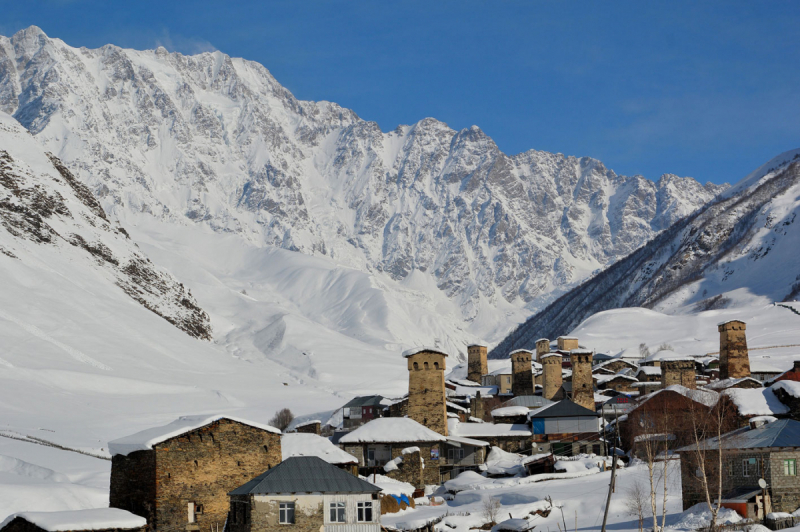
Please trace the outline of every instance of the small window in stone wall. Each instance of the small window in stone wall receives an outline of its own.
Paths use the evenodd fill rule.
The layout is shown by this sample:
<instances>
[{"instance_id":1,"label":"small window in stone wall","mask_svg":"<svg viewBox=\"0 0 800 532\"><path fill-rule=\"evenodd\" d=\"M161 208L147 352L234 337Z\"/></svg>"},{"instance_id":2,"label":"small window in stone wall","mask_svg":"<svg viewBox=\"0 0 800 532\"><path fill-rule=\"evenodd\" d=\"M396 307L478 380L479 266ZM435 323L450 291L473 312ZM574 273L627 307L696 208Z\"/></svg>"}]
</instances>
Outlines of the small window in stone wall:
<instances>
[{"instance_id":1,"label":"small window in stone wall","mask_svg":"<svg viewBox=\"0 0 800 532\"><path fill-rule=\"evenodd\" d=\"M279 505L279 524L295 524L295 502L280 502Z\"/></svg>"},{"instance_id":2,"label":"small window in stone wall","mask_svg":"<svg viewBox=\"0 0 800 532\"><path fill-rule=\"evenodd\" d=\"M264 445L263 448L266 453L270 452L269 451L268 445Z\"/></svg>"},{"instance_id":3,"label":"small window in stone wall","mask_svg":"<svg viewBox=\"0 0 800 532\"><path fill-rule=\"evenodd\" d=\"M429 365L428 362L424 362L424 368L425 370L429 369Z\"/></svg>"},{"instance_id":4,"label":"small window in stone wall","mask_svg":"<svg viewBox=\"0 0 800 532\"><path fill-rule=\"evenodd\" d=\"M199 467L198 461L196 460L194 460L194 465L196 468Z\"/></svg>"},{"instance_id":5,"label":"small window in stone wall","mask_svg":"<svg viewBox=\"0 0 800 532\"><path fill-rule=\"evenodd\" d=\"M197 435L199 436L199 440L202 444L203 440L203 435L201 434Z\"/></svg>"},{"instance_id":6,"label":"small window in stone wall","mask_svg":"<svg viewBox=\"0 0 800 532\"><path fill-rule=\"evenodd\" d=\"M419 366L417 362L414 362L413 364L413 368L414 370L418 370L419 368Z\"/></svg>"},{"instance_id":7,"label":"small window in stone wall","mask_svg":"<svg viewBox=\"0 0 800 532\"><path fill-rule=\"evenodd\" d=\"M796 461L795 459L787 459L783 461L784 469L784 476L797 476L797 472Z\"/></svg>"}]
</instances>

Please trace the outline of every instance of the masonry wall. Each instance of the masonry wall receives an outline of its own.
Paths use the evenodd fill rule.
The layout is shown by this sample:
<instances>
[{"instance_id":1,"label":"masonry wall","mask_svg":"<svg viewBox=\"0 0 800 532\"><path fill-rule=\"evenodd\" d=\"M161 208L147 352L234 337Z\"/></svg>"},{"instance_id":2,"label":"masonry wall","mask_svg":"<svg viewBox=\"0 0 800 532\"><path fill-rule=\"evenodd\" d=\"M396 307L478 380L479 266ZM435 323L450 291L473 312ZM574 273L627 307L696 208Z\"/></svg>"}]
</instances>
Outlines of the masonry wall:
<instances>
[{"instance_id":1,"label":"masonry wall","mask_svg":"<svg viewBox=\"0 0 800 532\"><path fill-rule=\"evenodd\" d=\"M592 353L575 353L570 356L572 367L572 401L580 405L593 411L595 410L592 368Z\"/></svg>"},{"instance_id":2,"label":"masonry wall","mask_svg":"<svg viewBox=\"0 0 800 532\"><path fill-rule=\"evenodd\" d=\"M136 515L146 518L149 524L155 523L156 496L156 450L142 450L125 455L113 455L110 482L109 507L126 510Z\"/></svg>"},{"instance_id":3,"label":"masonry wall","mask_svg":"<svg viewBox=\"0 0 800 532\"><path fill-rule=\"evenodd\" d=\"M746 323L739 321L732 321L718 325L718 330L720 334L720 379L748 377L750 374L750 368L747 344L746 339Z\"/></svg>"},{"instance_id":4,"label":"masonry wall","mask_svg":"<svg viewBox=\"0 0 800 532\"><path fill-rule=\"evenodd\" d=\"M254 495L251 498L250 521L249 528L240 532L270 532L285 531L289 529L293 532L320 532L325 521L323 495L287 495L283 496L277 495L272 496ZM295 525L280 525L279 520L279 502L295 502Z\"/></svg>"},{"instance_id":5,"label":"masonry wall","mask_svg":"<svg viewBox=\"0 0 800 532\"><path fill-rule=\"evenodd\" d=\"M546 354L550 353L550 343L548 339L541 339L536 342L536 361L541 363L541 357Z\"/></svg>"},{"instance_id":6,"label":"masonry wall","mask_svg":"<svg viewBox=\"0 0 800 532\"><path fill-rule=\"evenodd\" d=\"M770 472L768 482L771 486L770 490L772 497L773 511L783 512L787 512L791 513L800 508L800 475L791 476L784 475L784 466L783 461L786 459L794 459L796 464L800 467L800 450L795 449L779 452L770 453L769 461Z\"/></svg>"},{"instance_id":7,"label":"masonry wall","mask_svg":"<svg viewBox=\"0 0 800 532\"><path fill-rule=\"evenodd\" d=\"M800 422L800 398L794 396L779 388L773 388L774 393L780 401L790 409L789 417Z\"/></svg>"},{"instance_id":8,"label":"masonry wall","mask_svg":"<svg viewBox=\"0 0 800 532\"><path fill-rule=\"evenodd\" d=\"M578 349L580 348L578 339L573 337L557 337L557 349L561 351L569 351L573 349Z\"/></svg>"},{"instance_id":9,"label":"masonry wall","mask_svg":"<svg viewBox=\"0 0 800 532\"><path fill-rule=\"evenodd\" d=\"M409 383L408 417L436 432L443 435L448 435L446 408L446 400L444 379L445 363L445 355L427 350L408 357Z\"/></svg>"},{"instance_id":10,"label":"masonry wall","mask_svg":"<svg viewBox=\"0 0 800 532\"><path fill-rule=\"evenodd\" d=\"M280 435L233 421L223 419L207 426L156 445L156 509L153 527L157 529L184 528L188 522L187 509L189 502L203 505L204 512L196 516L197 527L201 530L210 530L212 526L223 527L229 507L228 493L282 461Z\"/></svg>"},{"instance_id":11,"label":"masonry wall","mask_svg":"<svg viewBox=\"0 0 800 532\"><path fill-rule=\"evenodd\" d=\"M512 393L516 396L533 395L534 390L533 386L532 363L532 353L525 351L519 351L511 354L512 372Z\"/></svg>"},{"instance_id":12,"label":"masonry wall","mask_svg":"<svg viewBox=\"0 0 800 532\"><path fill-rule=\"evenodd\" d=\"M663 388L673 385L680 385L692 389L696 388L695 370L695 366L694 362L689 360L683 361L670 361L666 360L661 362L661 380Z\"/></svg>"},{"instance_id":13,"label":"masonry wall","mask_svg":"<svg viewBox=\"0 0 800 532\"><path fill-rule=\"evenodd\" d=\"M301 433L307 433L319 435L321 434L321 423L317 422L318 423L312 423L306 424L296 428L296 432Z\"/></svg>"},{"instance_id":14,"label":"masonry wall","mask_svg":"<svg viewBox=\"0 0 800 532\"><path fill-rule=\"evenodd\" d=\"M543 373L543 397L549 400L553 400L563 383L562 372L562 356L552 355L542 359Z\"/></svg>"},{"instance_id":15,"label":"masonry wall","mask_svg":"<svg viewBox=\"0 0 800 532\"><path fill-rule=\"evenodd\" d=\"M481 376L488 374L487 347L479 345L468 346L468 380L478 383L481 383Z\"/></svg>"}]
</instances>

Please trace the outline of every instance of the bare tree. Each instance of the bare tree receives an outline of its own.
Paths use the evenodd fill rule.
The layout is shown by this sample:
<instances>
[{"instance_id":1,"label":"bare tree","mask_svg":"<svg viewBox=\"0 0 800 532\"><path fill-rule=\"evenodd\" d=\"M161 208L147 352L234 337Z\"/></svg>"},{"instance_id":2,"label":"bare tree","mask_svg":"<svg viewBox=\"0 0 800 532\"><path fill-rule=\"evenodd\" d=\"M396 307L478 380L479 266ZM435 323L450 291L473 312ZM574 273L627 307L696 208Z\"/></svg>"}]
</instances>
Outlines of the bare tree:
<instances>
[{"instance_id":1,"label":"bare tree","mask_svg":"<svg viewBox=\"0 0 800 532\"><path fill-rule=\"evenodd\" d=\"M659 528L658 519L658 497L659 485L663 483L662 510L661 528L665 527L666 513L666 504L668 496L668 461L669 441L675 437L669 432L672 422L669 407L666 401L652 402L650 407L640 409L634 416L634 421L637 426L636 434L634 438L635 446L642 452L643 456L637 451L637 456L646 462L648 472L649 492L643 495L645 500L649 499L650 512L653 522L653 531L658 532ZM659 457L662 461L662 467L658 467ZM644 487L639 488L644 491Z\"/></svg>"},{"instance_id":2,"label":"bare tree","mask_svg":"<svg viewBox=\"0 0 800 532\"><path fill-rule=\"evenodd\" d=\"M639 348L640 357L642 358L646 358L651 355L648 346L644 343L640 343Z\"/></svg>"},{"instance_id":3,"label":"bare tree","mask_svg":"<svg viewBox=\"0 0 800 532\"><path fill-rule=\"evenodd\" d=\"M497 524L496 520L501 508L501 503L499 499L492 496L491 498L484 500L482 507L482 515L485 521L493 526Z\"/></svg>"},{"instance_id":4,"label":"bare tree","mask_svg":"<svg viewBox=\"0 0 800 532\"><path fill-rule=\"evenodd\" d=\"M293 413L287 408L283 408L275 413L275 414L270 421L269 424L283 431L287 428L294 418Z\"/></svg>"},{"instance_id":5,"label":"bare tree","mask_svg":"<svg viewBox=\"0 0 800 532\"><path fill-rule=\"evenodd\" d=\"M669 344L665 342L664 342L657 348L657 352L664 351L672 351L673 347Z\"/></svg>"},{"instance_id":6,"label":"bare tree","mask_svg":"<svg viewBox=\"0 0 800 532\"><path fill-rule=\"evenodd\" d=\"M626 491L627 497L625 503L628 513L638 519L638 528L639 532L643 531L644 522L648 501L648 495L645 487L640 480L637 479Z\"/></svg>"}]
</instances>

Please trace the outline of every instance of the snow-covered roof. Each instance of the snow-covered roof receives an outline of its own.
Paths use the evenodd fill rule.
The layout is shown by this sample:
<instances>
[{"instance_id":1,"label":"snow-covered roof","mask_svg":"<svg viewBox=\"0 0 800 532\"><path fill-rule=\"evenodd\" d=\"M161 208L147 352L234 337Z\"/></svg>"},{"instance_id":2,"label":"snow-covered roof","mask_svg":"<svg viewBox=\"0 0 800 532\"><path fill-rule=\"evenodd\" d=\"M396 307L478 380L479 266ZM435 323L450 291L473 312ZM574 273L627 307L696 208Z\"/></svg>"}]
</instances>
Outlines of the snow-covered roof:
<instances>
[{"instance_id":1,"label":"snow-covered roof","mask_svg":"<svg viewBox=\"0 0 800 532\"><path fill-rule=\"evenodd\" d=\"M295 429L315 424L321 424L321 421L317 419L312 419L314 420L309 420L296 424L293 428Z\"/></svg>"},{"instance_id":2,"label":"snow-covered roof","mask_svg":"<svg viewBox=\"0 0 800 532\"><path fill-rule=\"evenodd\" d=\"M694 361L694 357L688 357L684 355L680 355L671 350L661 350L645 358L645 362L662 361L666 360L681 361Z\"/></svg>"},{"instance_id":3,"label":"snow-covered roof","mask_svg":"<svg viewBox=\"0 0 800 532\"><path fill-rule=\"evenodd\" d=\"M422 442L447 441L444 436L431 430L410 418L377 418L365 424L340 438L339 443L363 443L382 442L386 443L399 442Z\"/></svg>"},{"instance_id":4,"label":"snow-covered roof","mask_svg":"<svg viewBox=\"0 0 800 532\"><path fill-rule=\"evenodd\" d=\"M501 532L505 531L512 532L525 532L534 528L534 525L530 522L523 518L511 518L513 519L508 519L496 525L492 528L492 532Z\"/></svg>"},{"instance_id":5,"label":"snow-covered roof","mask_svg":"<svg viewBox=\"0 0 800 532\"><path fill-rule=\"evenodd\" d=\"M551 353L545 354L540 357L540 359L542 359L556 356L561 357L563 356L559 353L557 352L553 352Z\"/></svg>"},{"instance_id":6,"label":"snow-covered roof","mask_svg":"<svg viewBox=\"0 0 800 532\"><path fill-rule=\"evenodd\" d=\"M471 344L467 346L468 348L471 347L480 347L487 348L488 346L484 344Z\"/></svg>"},{"instance_id":7,"label":"snow-covered roof","mask_svg":"<svg viewBox=\"0 0 800 532\"><path fill-rule=\"evenodd\" d=\"M280 430L272 426L254 422L227 415L216 415L205 415L183 416L164 426L150 428L109 442L109 452L113 455L127 455L133 452L143 450L149 450L159 443L206 426L222 419L226 419L277 434L281 434Z\"/></svg>"},{"instance_id":8,"label":"snow-covered roof","mask_svg":"<svg viewBox=\"0 0 800 532\"><path fill-rule=\"evenodd\" d=\"M777 374L785 372L785 370L777 367L762 360L758 359L750 359L750 369L751 373L773 373Z\"/></svg>"},{"instance_id":9,"label":"snow-covered roof","mask_svg":"<svg viewBox=\"0 0 800 532\"><path fill-rule=\"evenodd\" d=\"M491 413L492 417L524 416L527 416L529 409L524 406L505 406L507 407L502 407L492 410Z\"/></svg>"},{"instance_id":10,"label":"snow-covered roof","mask_svg":"<svg viewBox=\"0 0 800 532\"><path fill-rule=\"evenodd\" d=\"M674 434L659 433L655 434L643 434L635 436L634 442L651 441L673 441L677 438Z\"/></svg>"},{"instance_id":11,"label":"snow-covered roof","mask_svg":"<svg viewBox=\"0 0 800 532\"><path fill-rule=\"evenodd\" d=\"M800 382L795 381L783 380L785 381L780 381L770 386L770 390L781 390L791 396L795 398L800 398Z\"/></svg>"},{"instance_id":12,"label":"snow-covered roof","mask_svg":"<svg viewBox=\"0 0 800 532\"><path fill-rule=\"evenodd\" d=\"M447 440L449 442L455 442L455 443L481 447L489 446L489 443L479 440L464 437L448 435Z\"/></svg>"},{"instance_id":13,"label":"snow-covered roof","mask_svg":"<svg viewBox=\"0 0 800 532\"><path fill-rule=\"evenodd\" d=\"M575 354L593 354L593 350L589 349L581 348L577 348L579 349L574 349L570 350L570 355Z\"/></svg>"},{"instance_id":14,"label":"snow-covered roof","mask_svg":"<svg viewBox=\"0 0 800 532\"><path fill-rule=\"evenodd\" d=\"M642 366L638 369L637 373L643 373L647 375L661 375L661 369L660 367L648 366Z\"/></svg>"},{"instance_id":15,"label":"snow-covered roof","mask_svg":"<svg viewBox=\"0 0 800 532\"><path fill-rule=\"evenodd\" d=\"M448 356L448 354L439 348L436 347L422 346L406 350L402 353L402 357L407 358L419 353L424 352L432 352Z\"/></svg>"},{"instance_id":16,"label":"snow-covered roof","mask_svg":"<svg viewBox=\"0 0 800 532\"><path fill-rule=\"evenodd\" d=\"M733 319L731 320L724 321L722 322L718 322L717 325L718 327L726 324L736 322L745 324L743 323L746 323L741 320Z\"/></svg>"},{"instance_id":17,"label":"snow-covered roof","mask_svg":"<svg viewBox=\"0 0 800 532\"><path fill-rule=\"evenodd\" d=\"M710 383L705 386L706 388L714 390L722 390L733 387L744 382L750 381L757 384L760 388L762 386L761 382L751 377L743 377L739 378L729 378L716 381Z\"/></svg>"},{"instance_id":18,"label":"snow-covered roof","mask_svg":"<svg viewBox=\"0 0 800 532\"><path fill-rule=\"evenodd\" d=\"M604 361L600 363L593 366L593 370L603 368L608 365L615 363L621 362L627 365L632 368L638 367L635 364L627 360L624 360L620 358L612 358L612 359Z\"/></svg>"},{"instance_id":19,"label":"snow-covered roof","mask_svg":"<svg viewBox=\"0 0 800 532\"><path fill-rule=\"evenodd\" d=\"M522 353L531 354L533 353L529 350L525 349L518 349L511 351L509 354L509 356L513 355L516 353Z\"/></svg>"},{"instance_id":20,"label":"snow-covered roof","mask_svg":"<svg viewBox=\"0 0 800 532\"><path fill-rule=\"evenodd\" d=\"M578 338L577 337L565 336L559 336L558 339L565 340L578 340Z\"/></svg>"},{"instance_id":21,"label":"snow-covered roof","mask_svg":"<svg viewBox=\"0 0 800 532\"><path fill-rule=\"evenodd\" d=\"M133 514L125 510L114 508L97 508L80 510L48 512L20 512L9 515L0 525L0 529L4 527L14 519L19 517L49 532L77 531L88 530L115 529L135 529L145 527L147 523L145 518Z\"/></svg>"},{"instance_id":22,"label":"snow-covered roof","mask_svg":"<svg viewBox=\"0 0 800 532\"><path fill-rule=\"evenodd\" d=\"M510 365L509 366L503 367L499 369L497 369L491 372L490 375L495 376L508 374L509 375L512 373Z\"/></svg>"},{"instance_id":23,"label":"snow-covered roof","mask_svg":"<svg viewBox=\"0 0 800 532\"><path fill-rule=\"evenodd\" d=\"M731 399L737 408L740 415L745 416L779 415L788 413L791 410L779 400L771 388L763 388L743 389L731 388L726 390L722 393Z\"/></svg>"},{"instance_id":24,"label":"snow-covered roof","mask_svg":"<svg viewBox=\"0 0 800 532\"><path fill-rule=\"evenodd\" d=\"M627 375L617 374L613 374L611 375L602 375L596 377L598 385L618 378L620 378L635 382L639 380L635 378Z\"/></svg>"},{"instance_id":25,"label":"snow-covered roof","mask_svg":"<svg viewBox=\"0 0 800 532\"><path fill-rule=\"evenodd\" d=\"M449 401L446 401L446 406L462 412L467 412L470 410L466 408L456 404Z\"/></svg>"},{"instance_id":26,"label":"snow-covered roof","mask_svg":"<svg viewBox=\"0 0 800 532\"><path fill-rule=\"evenodd\" d=\"M719 394L713 391L707 390L690 389L681 385L672 385L660 390L658 390L642 400L642 404L655 397L661 393L669 391L677 393L686 397L697 403L699 403L709 407L716 405L719 399Z\"/></svg>"},{"instance_id":27,"label":"snow-covered roof","mask_svg":"<svg viewBox=\"0 0 800 532\"><path fill-rule=\"evenodd\" d=\"M344 451L337 446L331 443L329 439L314 434L300 433L290 433L282 435L281 440L282 459L285 460L291 457L300 456L316 456L332 464L346 464L357 463L358 461L355 457Z\"/></svg>"},{"instance_id":28,"label":"snow-covered roof","mask_svg":"<svg viewBox=\"0 0 800 532\"><path fill-rule=\"evenodd\" d=\"M450 436L471 438L490 437L523 437L532 436L531 432L526 424L512 424L504 423L500 424L488 423L462 423L455 419L448 419L448 432Z\"/></svg>"}]
</instances>

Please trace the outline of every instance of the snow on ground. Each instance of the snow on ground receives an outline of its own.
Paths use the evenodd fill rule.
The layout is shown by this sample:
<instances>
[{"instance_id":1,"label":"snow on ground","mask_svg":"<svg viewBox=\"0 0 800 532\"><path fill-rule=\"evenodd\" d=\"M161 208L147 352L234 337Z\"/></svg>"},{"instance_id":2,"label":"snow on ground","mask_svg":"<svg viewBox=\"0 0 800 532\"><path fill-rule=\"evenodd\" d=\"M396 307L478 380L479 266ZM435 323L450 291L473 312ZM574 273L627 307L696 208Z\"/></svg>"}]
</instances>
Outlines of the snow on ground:
<instances>
[{"instance_id":1,"label":"snow on ground","mask_svg":"<svg viewBox=\"0 0 800 532\"><path fill-rule=\"evenodd\" d=\"M147 523L145 518L137 516L127 511L114 508L101 508L82 510L46 512L24 512L10 515L0 525L0 529L16 517L20 517L46 531L51 532L62 532L78 530L129 529L143 528Z\"/></svg>"}]
</instances>

